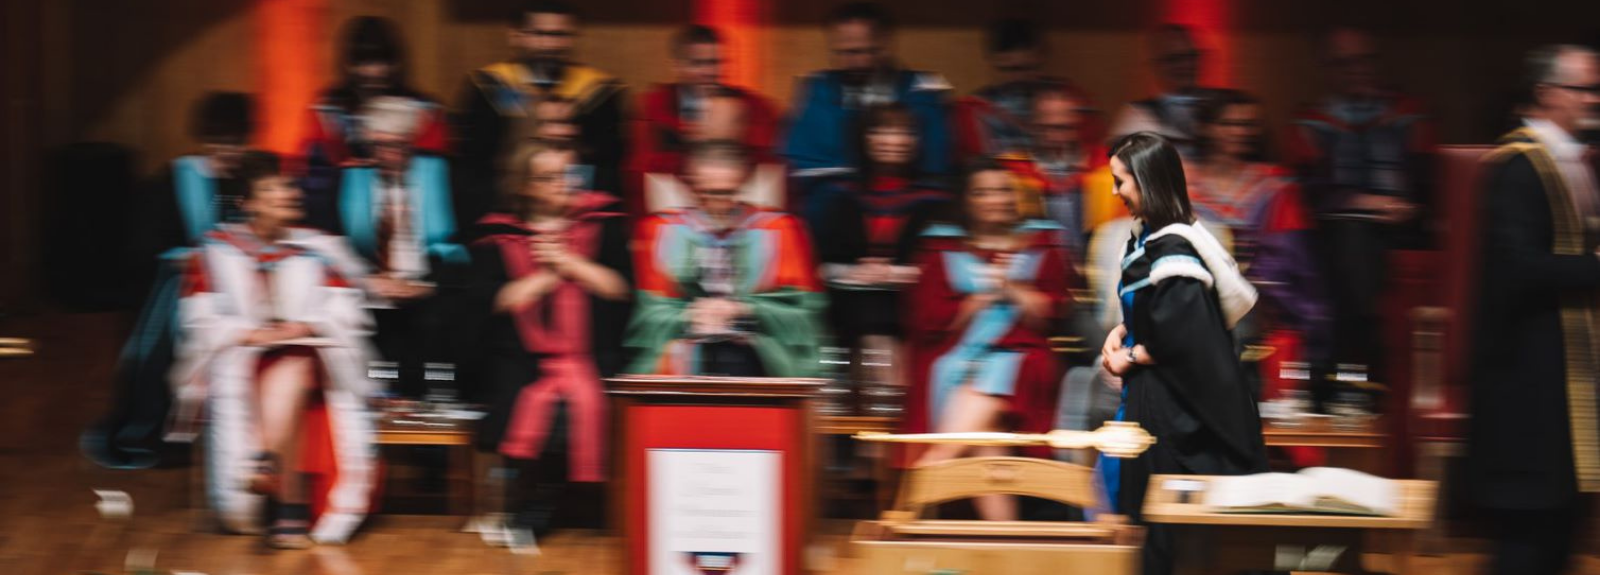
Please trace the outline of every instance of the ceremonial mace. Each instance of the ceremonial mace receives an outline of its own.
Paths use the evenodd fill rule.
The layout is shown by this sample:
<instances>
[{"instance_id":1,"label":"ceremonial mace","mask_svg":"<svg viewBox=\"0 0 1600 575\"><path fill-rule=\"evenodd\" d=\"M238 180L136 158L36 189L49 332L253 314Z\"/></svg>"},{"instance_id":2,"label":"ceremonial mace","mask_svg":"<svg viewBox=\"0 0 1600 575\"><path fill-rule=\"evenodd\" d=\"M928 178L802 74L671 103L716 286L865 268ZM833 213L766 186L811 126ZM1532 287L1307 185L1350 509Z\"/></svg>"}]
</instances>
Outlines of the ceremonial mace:
<instances>
[{"instance_id":1,"label":"ceremonial mace","mask_svg":"<svg viewBox=\"0 0 1600 575\"><path fill-rule=\"evenodd\" d=\"M1112 421L1093 431L1065 430L1054 430L1047 433L1030 433L979 432L904 434L893 434L878 432L858 432L853 438L864 441L899 443L948 444L1013 447L1042 445L1057 449L1083 449L1092 448L1110 457L1117 458L1135 458L1155 443L1156 439L1135 422Z\"/></svg>"},{"instance_id":2,"label":"ceremonial mace","mask_svg":"<svg viewBox=\"0 0 1600 575\"><path fill-rule=\"evenodd\" d=\"M0 358L13 358L28 357L33 355L35 351L33 340L25 338L0 337Z\"/></svg>"}]
</instances>

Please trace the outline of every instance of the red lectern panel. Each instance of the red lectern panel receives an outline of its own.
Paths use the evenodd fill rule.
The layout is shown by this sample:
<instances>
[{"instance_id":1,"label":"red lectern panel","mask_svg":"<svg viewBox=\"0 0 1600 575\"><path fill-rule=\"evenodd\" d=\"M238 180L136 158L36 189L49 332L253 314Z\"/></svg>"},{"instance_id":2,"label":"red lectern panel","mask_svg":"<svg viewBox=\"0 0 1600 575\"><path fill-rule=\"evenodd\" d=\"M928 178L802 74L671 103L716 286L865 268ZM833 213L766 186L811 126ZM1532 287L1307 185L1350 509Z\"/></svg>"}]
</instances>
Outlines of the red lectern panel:
<instances>
[{"instance_id":1,"label":"red lectern panel","mask_svg":"<svg viewBox=\"0 0 1600 575\"><path fill-rule=\"evenodd\" d=\"M614 379L612 393L617 399L614 419L619 427L620 500L628 572L637 575L724 573L731 575L799 575L811 517L812 445L809 398L818 384L813 380L759 380L720 378L637 378Z\"/></svg>"}]
</instances>

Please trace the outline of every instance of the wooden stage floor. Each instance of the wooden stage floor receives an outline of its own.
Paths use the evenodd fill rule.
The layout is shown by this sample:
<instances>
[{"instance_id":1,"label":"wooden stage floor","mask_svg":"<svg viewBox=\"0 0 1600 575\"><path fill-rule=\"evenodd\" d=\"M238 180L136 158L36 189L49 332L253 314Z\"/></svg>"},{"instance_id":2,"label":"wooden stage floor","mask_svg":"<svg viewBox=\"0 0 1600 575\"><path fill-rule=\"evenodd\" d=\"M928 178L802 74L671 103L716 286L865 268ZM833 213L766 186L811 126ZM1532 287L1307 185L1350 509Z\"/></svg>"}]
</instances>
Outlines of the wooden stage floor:
<instances>
[{"instance_id":1,"label":"wooden stage floor","mask_svg":"<svg viewBox=\"0 0 1600 575\"><path fill-rule=\"evenodd\" d=\"M110 396L109 377L128 319L119 314L50 314L16 318L0 323L0 336L36 337L40 352L31 359L0 360L0 496L0 575L66 575L88 571L121 574L130 555L153 552L158 570L223 575L429 575L452 574L604 575L622 572L616 537L597 531L564 531L542 542L543 554L532 558L485 546L476 535L456 532L460 519L436 515L380 515L351 545L293 552L263 552L256 538L195 532L188 496L189 470L114 471L97 468L78 454L77 433L102 413ZM850 527L843 521L827 524L828 533L819 535L818 572L852 573L843 534ZM93 489L120 489L132 495L136 509L128 522L105 521L95 512ZM1469 573L1477 570L1480 558L1464 555L1418 559L1420 573ZM1581 572L1600 574L1600 559L1580 557Z\"/></svg>"}]
</instances>

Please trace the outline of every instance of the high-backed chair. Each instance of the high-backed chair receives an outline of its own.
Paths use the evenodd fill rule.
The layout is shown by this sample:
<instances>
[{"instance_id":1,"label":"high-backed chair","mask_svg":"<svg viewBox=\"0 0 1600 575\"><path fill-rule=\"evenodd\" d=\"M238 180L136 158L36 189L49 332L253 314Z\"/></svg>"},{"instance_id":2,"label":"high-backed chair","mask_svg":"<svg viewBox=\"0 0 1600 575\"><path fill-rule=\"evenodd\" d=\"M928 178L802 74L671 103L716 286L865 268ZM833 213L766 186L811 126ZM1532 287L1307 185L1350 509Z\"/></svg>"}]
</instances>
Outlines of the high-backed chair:
<instances>
[{"instance_id":1,"label":"high-backed chair","mask_svg":"<svg viewBox=\"0 0 1600 575\"><path fill-rule=\"evenodd\" d=\"M1437 369L1425 369L1419 365L1411 400L1414 430L1413 437L1421 441L1459 441L1464 435L1467 368L1477 279L1481 229L1480 199L1482 188L1482 158L1493 146L1443 146L1439 151L1439 201L1442 225L1440 236L1443 309L1421 310L1412 317L1424 351L1436 346L1439 354ZM1443 339L1430 343L1427 333L1438 332Z\"/></svg>"},{"instance_id":2,"label":"high-backed chair","mask_svg":"<svg viewBox=\"0 0 1600 575\"><path fill-rule=\"evenodd\" d=\"M1442 225L1439 236L1442 305L1414 309L1410 314L1413 382L1410 398L1410 434L1416 454L1416 476L1440 482L1440 501L1448 501L1451 485L1445 480L1450 459L1463 454L1467 419L1468 366L1481 234L1482 159L1494 146L1476 145L1472 146L1448 146L1438 149L1438 202ZM1443 534L1438 526L1423 535L1422 546L1428 550L1440 550Z\"/></svg>"}]
</instances>

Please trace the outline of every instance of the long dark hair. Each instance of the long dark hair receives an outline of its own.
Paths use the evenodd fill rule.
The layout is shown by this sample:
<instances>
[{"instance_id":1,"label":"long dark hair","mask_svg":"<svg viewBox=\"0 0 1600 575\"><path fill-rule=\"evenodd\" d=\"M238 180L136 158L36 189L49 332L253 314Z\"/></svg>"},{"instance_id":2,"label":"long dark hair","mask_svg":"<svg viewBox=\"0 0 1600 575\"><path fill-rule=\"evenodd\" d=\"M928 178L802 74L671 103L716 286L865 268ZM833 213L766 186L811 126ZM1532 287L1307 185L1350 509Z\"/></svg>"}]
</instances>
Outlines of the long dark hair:
<instances>
[{"instance_id":1,"label":"long dark hair","mask_svg":"<svg viewBox=\"0 0 1600 575\"><path fill-rule=\"evenodd\" d=\"M1159 229L1175 223L1190 224L1195 221L1187 191L1187 185L1182 163L1176 148L1165 138L1152 132L1139 132L1125 136L1113 145L1111 155L1122 162L1140 190L1141 218L1150 229Z\"/></svg>"},{"instance_id":2,"label":"long dark hair","mask_svg":"<svg viewBox=\"0 0 1600 575\"><path fill-rule=\"evenodd\" d=\"M253 192L253 186L259 180L278 176L283 174L282 165L278 155L269 151L251 150L243 154L235 171L235 178L242 184L241 189L242 199L247 199Z\"/></svg>"},{"instance_id":3,"label":"long dark hair","mask_svg":"<svg viewBox=\"0 0 1600 575\"><path fill-rule=\"evenodd\" d=\"M857 153L857 165L862 167L860 177L869 178L874 171L868 139L872 131L880 127L896 126L908 128L916 142L916 148L906 164L906 177L915 179L915 172L922 154L922 136L916 118L908 107L900 103L886 103L869 106L860 115L856 131Z\"/></svg>"},{"instance_id":4,"label":"long dark hair","mask_svg":"<svg viewBox=\"0 0 1600 575\"><path fill-rule=\"evenodd\" d=\"M390 19L374 16L358 16L346 22L341 33L340 50L341 70L343 74L343 83L336 95L336 104L352 112L358 111L363 102L357 101L356 80L349 70L352 66L369 62L384 62L393 66L386 95L420 98L422 94L410 86L407 70L404 43L396 25Z\"/></svg>"},{"instance_id":5,"label":"long dark hair","mask_svg":"<svg viewBox=\"0 0 1600 575\"><path fill-rule=\"evenodd\" d=\"M232 186L219 187L219 195L221 220L232 222L245 222L253 215L244 212L242 204L255 194L255 184L260 180L283 175L283 166L278 155L269 151L249 150L242 155L234 172L234 178L239 184L236 189L229 190Z\"/></svg>"}]
</instances>

